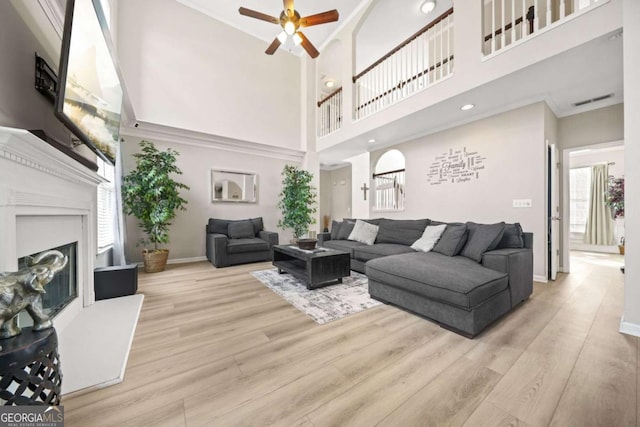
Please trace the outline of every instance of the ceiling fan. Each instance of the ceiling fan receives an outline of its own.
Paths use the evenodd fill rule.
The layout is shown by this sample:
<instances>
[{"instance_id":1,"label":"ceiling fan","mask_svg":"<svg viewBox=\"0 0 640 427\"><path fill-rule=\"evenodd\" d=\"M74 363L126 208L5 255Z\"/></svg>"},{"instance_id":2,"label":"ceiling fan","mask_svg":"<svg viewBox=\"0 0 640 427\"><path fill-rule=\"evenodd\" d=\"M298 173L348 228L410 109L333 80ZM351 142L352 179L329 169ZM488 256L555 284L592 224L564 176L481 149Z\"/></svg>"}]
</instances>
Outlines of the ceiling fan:
<instances>
[{"instance_id":1,"label":"ceiling fan","mask_svg":"<svg viewBox=\"0 0 640 427\"><path fill-rule=\"evenodd\" d=\"M294 8L294 0L284 0L284 9L278 18L266 14L242 7L239 8L239 14L279 25L284 29L274 40L267 49L265 53L269 55L273 55L280 45L285 42L288 36L292 36L295 44L300 44L312 58L316 58L320 53L308 39L299 29L302 28L337 21L340 15L336 9L313 15L302 17Z\"/></svg>"}]
</instances>

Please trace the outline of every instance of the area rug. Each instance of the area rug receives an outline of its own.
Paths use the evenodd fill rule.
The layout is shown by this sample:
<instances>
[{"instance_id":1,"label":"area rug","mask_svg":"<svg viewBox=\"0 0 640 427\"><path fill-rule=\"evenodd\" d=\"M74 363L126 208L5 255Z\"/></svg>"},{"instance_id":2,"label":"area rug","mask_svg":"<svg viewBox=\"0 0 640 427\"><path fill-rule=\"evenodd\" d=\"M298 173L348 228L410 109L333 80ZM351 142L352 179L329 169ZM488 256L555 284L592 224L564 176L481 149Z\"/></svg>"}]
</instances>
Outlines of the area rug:
<instances>
[{"instance_id":1,"label":"area rug","mask_svg":"<svg viewBox=\"0 0 640 427\"><path fill-rule=\"evenodd\" d=\"M254 271L252 275L299 310L303 312L319 324L324 324L350 315L381 304L380 302L370 298L368 291L368 280L365 275L352 271L350 277L344 277L342 284L331 285L316 289L308 290L303 282L288 274L278 274L277 269Z\"/></svg>"}]
</instances>

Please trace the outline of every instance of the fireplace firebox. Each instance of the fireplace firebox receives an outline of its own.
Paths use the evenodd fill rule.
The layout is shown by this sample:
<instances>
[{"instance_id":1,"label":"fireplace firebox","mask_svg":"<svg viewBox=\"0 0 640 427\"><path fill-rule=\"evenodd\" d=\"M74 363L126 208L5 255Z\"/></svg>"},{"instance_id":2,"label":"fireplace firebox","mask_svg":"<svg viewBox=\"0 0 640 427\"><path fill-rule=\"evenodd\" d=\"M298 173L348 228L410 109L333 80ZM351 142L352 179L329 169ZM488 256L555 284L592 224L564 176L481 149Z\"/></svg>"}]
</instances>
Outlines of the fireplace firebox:
<instances>
[{"instance_id":1,"label":"fireplace firebox","mask_svg":"<svg viewBox=\"0 0 640 427\"><path fill-rule=\"evenodd\" d=\"M55 275L52 281L45 286L46 293L43 296L43 307L47 315L52 318L71 302L78 295L77 286L77 242L76 242L75 242L51 249L59 251L68 257L68 262L66 267ZM35 257L38 254L33 254L29 256L20 258L18 262L19 269L28 267L29 258ZM19 318L23 321L23 316Z\"/></svg>"}]
</instances>

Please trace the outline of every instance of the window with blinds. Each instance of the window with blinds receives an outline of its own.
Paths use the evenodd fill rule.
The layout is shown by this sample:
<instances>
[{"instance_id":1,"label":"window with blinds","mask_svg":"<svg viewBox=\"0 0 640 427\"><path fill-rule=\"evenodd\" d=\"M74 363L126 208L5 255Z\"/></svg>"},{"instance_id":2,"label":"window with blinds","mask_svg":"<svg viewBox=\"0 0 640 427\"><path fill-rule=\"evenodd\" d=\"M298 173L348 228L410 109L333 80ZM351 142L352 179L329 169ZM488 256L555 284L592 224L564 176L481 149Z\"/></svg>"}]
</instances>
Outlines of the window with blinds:
<instances>
[{"instance_id":1,"label":"window with blinds","mask_svg":"<svg viewBox=\"0 0 640 427\"><path fill-rule=\"evenodd\" d=\"M98 159L98 174L109 182L100 183L97 189L97 235L98 251L113 245L114 239L115 183L114 185L115 173L114 166L108 164L101 159Z\"/></svg>"},{"instance_id":2,"label":"window with blinds","mask_svg":"<svg viewBox=\"0 0 640 427\"><path fill-rule=\"evenodd\" d=\"M570 170L570 233L581 235L585 233L590 199L591 177L591 167L582 167Z\"/></svg>"}]
</instances>

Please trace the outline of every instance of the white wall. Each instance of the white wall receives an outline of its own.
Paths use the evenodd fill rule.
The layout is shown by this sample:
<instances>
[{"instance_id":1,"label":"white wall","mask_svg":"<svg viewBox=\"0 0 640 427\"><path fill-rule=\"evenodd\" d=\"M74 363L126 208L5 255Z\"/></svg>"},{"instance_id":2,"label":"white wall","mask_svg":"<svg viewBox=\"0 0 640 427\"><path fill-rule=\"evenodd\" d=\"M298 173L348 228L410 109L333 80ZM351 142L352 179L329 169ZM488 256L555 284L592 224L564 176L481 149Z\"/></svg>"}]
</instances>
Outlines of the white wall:
<instances>
[{"instance_id":1,"label":"white wall","mask_svg":"<svg viewBox=\"0 0 640 427\"><path fill-rule=\"evenodd\" d=\"M162 142L154 141L159 150L164 150L169 147L178 151L177 164L184 174L175 178L189 186L191 190L180 193L188 202L186 211L178 212L170 231L170 242L166 247L170 249L169 259L185 259L205 256L205 226L209 218L242 219L262 216L266 230L279 232L280 242L288 242L292 236L291 231L278 229L276 225L281 213L276 207L282 186L281 172L286 164L300 166L300 163L242 153L226 151L200 146L181 144L179 140ZM222 169L257 173L258 179L258 203L211 203L210 169ZM128 217L126 223L128 261L140 261L142 247L136 247L136 243L142 236L135 218ZM126 136L123 144L124 174L128 173L135 165L135 159L130 155L138 151L140 138Z\"/></svg>"},{"instance_id":2,"label":"white wall","mask_svg":"<svg viewBox=\"0 0 640 427\"><path fill-rule=\"evenodd\" d=\"M354 218L360 218L364 219L369 218L370 210L371 193L368 189L366 192L366 199L365 201L363 186L366 182L367 189L371 187L371 178L370 153L367 152L344 160L351 163L351 216Z\"/></svg>"},{"instance_id":3,"label":"white wall","mask_svg":"<svg viewBox=\"0 0 640 427\"><path fill-rule=\"evenodd\" d=\"M624 104L616 105L561 118L558 121L558 143L560 149L572 148L595 144L616 141L624 140Z\"/></svg>"},{"instance_id":4,"label":"white wall","mask_svg":"<svg viewBox=\"0 0 640 427\"><path fill-rule=\"evenodd\" d=\"M120 62L136 115L138 120L248 141L295 149L300 148L301 122L300 108L301 92L301 59L280 51L271 57L263 53L267 46L264 42L172 0L119 1L118 12L118 33Z\"/></svg>"},{"instance_id":5,"label":"white wall","mask_svg":"<svg viewBox=\"0 0 640 427\"><path fill-rule=\"evenodd\" d=\"M545 137L545 104L539 103L394 146L405 155L406 163L406 187L405 212L385 213L388 218L428 218L441 221L473 221L482 223L509 222L520 222L525 232L534 232L534 275L546 278L546 219L545 160L546 156ZM436 157L453 150L465 150L475 152L484 157L484 169L480 170L478 178L465 182L430 185L427 174ZM512 208L512 199L532 199L533 208ZM384 151L372 153L373 164Z\"/></svg>"},{"instance_id":6,"label":"white wall","mask_svg":"<svg viewBox=\"0 0 640 427\"><path fill-rule=\"evenodd\" d=\"M624 81L625 97L624 116L625 120L624 131L626 144L625 149L625 192L626 228L625 263L626 267L625 282L625 300L622 330L640 336L640 214L640 148L640 122L638 118L640 111L640 81L637 76L637 72L640 68L640 51L638 47L640 43L640 3L636 0L624 0L623 6L624 40Z\"/></svg>"},{"instance_id":7,"label":"white wall","mask_svg":"<svg viewBox=\"0 0 640 427\"><path fill-rule=\"evenodd\" d=\"M330 174L331 178L331 186L326 189L331 198L331 214L332 220L340 221L344 218L352 217L352 211L351 207L352 197L352 168L350 165L334 170L332 170Z\"/></svg>"}]
</instances>

